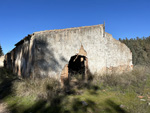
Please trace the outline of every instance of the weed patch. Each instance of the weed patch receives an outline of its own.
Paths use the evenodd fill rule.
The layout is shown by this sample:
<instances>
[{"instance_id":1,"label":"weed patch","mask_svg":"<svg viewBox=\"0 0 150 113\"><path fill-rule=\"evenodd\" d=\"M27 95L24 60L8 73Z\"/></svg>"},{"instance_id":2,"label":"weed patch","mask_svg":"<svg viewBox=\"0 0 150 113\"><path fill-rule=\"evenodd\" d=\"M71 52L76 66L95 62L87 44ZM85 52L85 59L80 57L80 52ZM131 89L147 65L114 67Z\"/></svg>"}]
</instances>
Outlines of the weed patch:
<instances>
[{"instance_id":1,"label":"weed patch","mask_svg":"<svg viewBox=\"0 0 150 113\"><path fill-rule=\"evenodd\" d=\"M70 87L62 88L57 80L51 78L37 79L23 79L21 80L17 79L11 82L10 89L6 90L9 94L3 98L0 99L8 104L8 108L11 112L20 113L30 113L28 112L37 113L56 113L54 112L61 113L80 113L84 112L97 113L135 113L139 112L142 113L146 113L150 112L150 73L149 68L145 67L136 67L133 71L128 73L124 73L119 75L114 74L101 76L97 75L93 75L92 80L85 81L75 78L74 82L70 83ZM4 80L11 80L10 78ZM7 72L9 77L9 72ZM1 72L4 73L6 72Z\"/></svg>"}]
</instances>

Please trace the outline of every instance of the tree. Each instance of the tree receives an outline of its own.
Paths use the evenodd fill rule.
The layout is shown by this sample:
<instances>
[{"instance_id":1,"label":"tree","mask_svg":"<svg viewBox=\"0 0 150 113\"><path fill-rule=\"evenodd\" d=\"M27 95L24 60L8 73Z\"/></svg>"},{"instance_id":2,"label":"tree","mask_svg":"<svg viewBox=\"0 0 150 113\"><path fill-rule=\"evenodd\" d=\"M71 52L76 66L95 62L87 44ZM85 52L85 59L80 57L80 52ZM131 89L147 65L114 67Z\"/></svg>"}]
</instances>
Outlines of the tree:
<instances>
[{"instance_id":1,"label":"tree","mask_svg":"<svg viewBox=\"0 0 150 113\"><path fill-rule=\"evenodd\" d=\"M0 46L0 56L3 56L4 55L3 52L1 45Z\"/></svg>"},{"instance_id":2,"label":"tree","mask_svg":"<svg viewBox=\"0 0 150 113\"><path fill-rule=\"evenodd\" d=\"M121 37L120 39L119 37L119 41L122 41Z\"/></svg>"},{"instance_id":3,"label":"tree","mask_svg":"<svg viewBox=\"0 0 150 113\"><path fill-rule=\"evenodd\" d=\"M128 39L128 38L122 40L120 39L121 42L127 45L130 49L132 53L133 58L132 56L133 64L136 65L149 65L150 67L150 36L148 37L143 37L141 38L137 37L134 39L130 38L132 39Z\"/></svg>"}]
</instances>

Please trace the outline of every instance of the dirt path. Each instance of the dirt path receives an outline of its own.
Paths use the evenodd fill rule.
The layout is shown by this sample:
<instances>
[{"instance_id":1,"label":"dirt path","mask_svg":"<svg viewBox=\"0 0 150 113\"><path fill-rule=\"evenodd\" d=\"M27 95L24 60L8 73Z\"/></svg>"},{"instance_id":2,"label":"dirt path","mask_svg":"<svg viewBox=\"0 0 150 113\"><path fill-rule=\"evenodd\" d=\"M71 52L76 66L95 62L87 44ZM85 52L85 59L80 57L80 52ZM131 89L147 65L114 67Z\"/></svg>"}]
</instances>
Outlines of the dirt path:
<instances>
[{"instance_id":1,"label":"dirt path","mask_svg":"<svg viewBox=\"0 0 150 113\"><path fill-rule=\"evenodd\" d=\"M4 103L0 102L0 113L10 113L8 109L7 110L7 105Z\"/></svg>"}]
</instances>

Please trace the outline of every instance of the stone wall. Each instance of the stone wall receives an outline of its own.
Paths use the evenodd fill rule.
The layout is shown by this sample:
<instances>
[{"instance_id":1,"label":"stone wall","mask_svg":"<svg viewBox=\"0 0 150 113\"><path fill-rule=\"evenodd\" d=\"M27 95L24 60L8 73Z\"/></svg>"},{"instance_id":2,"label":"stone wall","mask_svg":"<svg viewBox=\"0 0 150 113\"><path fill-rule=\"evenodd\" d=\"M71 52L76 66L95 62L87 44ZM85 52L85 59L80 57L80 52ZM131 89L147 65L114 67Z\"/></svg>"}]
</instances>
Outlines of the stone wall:
<instances>
[{"instance_id":1,"label":"stone wall","mask_svg":"<svg viewBox=\"0 0 150 113\"><path fill-rule=\"evenodd\" d=\"M3 67L4 65L4 56L1 56L0 59L0 67Z\"/></svg>"},{"instance_id":2,"label":"stone wall","mask_svg":"<svg viewBox=\"0 0 150 113\"><path fill-rule=\"evenodd\" d=\"M12 69L16 74L21 75L25 77L27 76L40 77L50 76L60 78L62 71L68 64L71 57L75 55L80 53L79 51L82 46L86 52L85 56L88 60L88 69L92 74L96 73L103 74L108 73L128 71L132 69L132 54L128 47L119 41L114 39L110 34L105 32L104 30L104 26L102 25L94 25L96 26L91 26L71 28L67 29L55 30L51 30L36 32L31 35L29 35L22 40L16 44L16 48L10 52L12 56L11 58L12 62L11 61Z\"/></svg>"},{"instance_id":3,"label":"stone wall","mask_svg":"<svg viewBox=\"0 0 150 113\"><path fill-rule=\"evenodd\" d=\"M31 73L34 67L34 53L33 38L32 40L31 35L29 35L15 45L16 47L11 51L5 55L5 61L6 63L5 67L10 69L12 70L14 74L16 74L20 76L27 77L32 76Z\"/></svg>"}]
</instances>

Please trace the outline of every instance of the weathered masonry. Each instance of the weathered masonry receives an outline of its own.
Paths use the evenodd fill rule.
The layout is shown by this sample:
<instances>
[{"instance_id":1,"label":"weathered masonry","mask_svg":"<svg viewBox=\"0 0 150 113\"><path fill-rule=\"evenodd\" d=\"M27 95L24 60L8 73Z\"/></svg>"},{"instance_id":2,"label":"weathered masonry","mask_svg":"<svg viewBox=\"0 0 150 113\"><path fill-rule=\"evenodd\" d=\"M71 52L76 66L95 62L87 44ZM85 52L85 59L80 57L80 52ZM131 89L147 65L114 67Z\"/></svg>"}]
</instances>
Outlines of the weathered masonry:
<instances>
[{"instance_id":1,"label":"weathered masonry","mask_svg":"<svg viewBox=\"0 0 150 113\"><path fill-rule=\"evenodd\" d=\"M3 67L4 65L3 60L4 62L4 56L0 56L0 67Z\"/></svg>"},{"instance_id":2,"label":"weathered masonry","mask_svg":"<svg viewBox=\"0 0 150 113\"><path fill-rule=\"evenodd\" d=\"M11 69L14 73L24 77L43 77L48 76L60 78L62 79L68 77L68 73L75 72L81 72L84 76L89 72L93 74L97 73L102 74L111 73L115 73L132 70L132 54L128 47L122 43L117 40L113 38L111 34L105 32L105 27L102 23L102 25L98 25L72 28L56 30L51 30L36 32L32 34L27 36L16 44L14 49L5 55L5 67Z\"/></svg>"}]
</instances>

